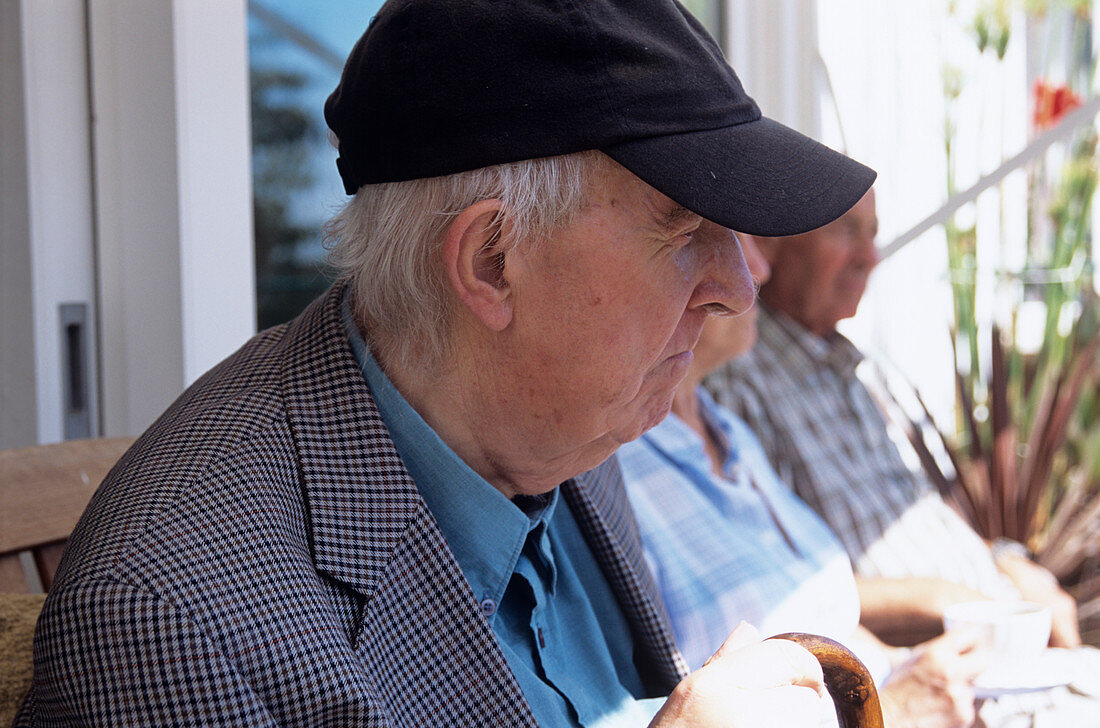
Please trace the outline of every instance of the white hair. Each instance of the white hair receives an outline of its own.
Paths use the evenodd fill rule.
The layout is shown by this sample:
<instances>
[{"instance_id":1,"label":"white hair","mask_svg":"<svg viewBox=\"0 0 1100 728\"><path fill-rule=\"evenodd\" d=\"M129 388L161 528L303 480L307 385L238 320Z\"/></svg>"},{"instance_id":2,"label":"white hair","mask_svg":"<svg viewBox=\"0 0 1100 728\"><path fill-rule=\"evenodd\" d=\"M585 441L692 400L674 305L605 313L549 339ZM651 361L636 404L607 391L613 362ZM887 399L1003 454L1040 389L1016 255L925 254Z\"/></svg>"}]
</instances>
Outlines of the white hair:
<instances>
[{"instance_id":1,"label":"white hair","mask_svg":"<svg viewBox=\"0 0 1100 728\"><path fill-rule=\"evenodd\" d=\"M392 366L430 376L438 374L448 357L455 305L440 252L443 235L451 220L469 206L485 199L502 199L503 207L493 223L505 246L538 244L556 230L566 227L586 202L588 186L598 168L607 158L596 150L487 167L452 175L362 186L342 210L325 225L324 234L331 261L353 292L355 319L362 324L369 323L370 344L375 353Z\"/></svg>"}]
</instances>

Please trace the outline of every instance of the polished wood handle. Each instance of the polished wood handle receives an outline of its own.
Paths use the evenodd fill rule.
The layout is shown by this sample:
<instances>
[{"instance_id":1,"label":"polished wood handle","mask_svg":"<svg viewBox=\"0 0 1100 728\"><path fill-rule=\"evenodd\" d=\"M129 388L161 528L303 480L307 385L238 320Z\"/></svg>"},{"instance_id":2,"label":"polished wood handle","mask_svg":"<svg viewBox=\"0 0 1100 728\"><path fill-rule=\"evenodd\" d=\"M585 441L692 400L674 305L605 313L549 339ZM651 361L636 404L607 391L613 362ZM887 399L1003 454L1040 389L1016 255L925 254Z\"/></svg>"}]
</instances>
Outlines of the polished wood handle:
<instances>
[{"instance_id":1,"label":"polished wood handle","mask_svg":"<svg viewBox=\"0 0 1100 728\"><path fill-rule=\"evenodd\" d=\"M850 650L834 640L818 635L802 633L777 634L773 639L783 639L795 642L813 654L821 664L826 687L834 702L840 728L884 728L883 718L877 690L868 669Z\"/></svg>"}]
</instances>

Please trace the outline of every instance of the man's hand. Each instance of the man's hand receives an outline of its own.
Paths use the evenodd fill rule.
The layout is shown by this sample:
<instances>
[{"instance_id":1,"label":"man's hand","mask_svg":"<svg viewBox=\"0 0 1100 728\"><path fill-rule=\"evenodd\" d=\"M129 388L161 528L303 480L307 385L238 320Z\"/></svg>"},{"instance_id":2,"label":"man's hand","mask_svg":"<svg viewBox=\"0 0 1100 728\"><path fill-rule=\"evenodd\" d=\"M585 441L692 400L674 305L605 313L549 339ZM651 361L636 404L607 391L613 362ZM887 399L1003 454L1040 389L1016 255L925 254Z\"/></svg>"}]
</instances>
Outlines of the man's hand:
<instances>
[{"instance_id":1,"label":"man's hand","mask_svg":"<svg viewBox=\"0 0 1100 728\"><path fill-rule=\"evenodd\" d=\"M674 690L651 724L651 728L717 728L725 726L732 728L817 726L823 713L822 698L826 693L820 664L813 655L795 643L784 640L761 641L759 632L743 622L703 667L684 678Z\"/></svg>"},{"instance_id":2,"label":"man's hand","mask_svg":"<svg viewBox=\"0 0 1100 728\"><path fill-rule=\"evenodd\" d=\"M973 681L988 664L988 657L978 650L980 635L974 632L952 631L915 648L910 658L893 672L879 693L887 728L963 728L972 724L975 718Z\"/></svg>"},{"instance_id":3,"label":"man's hand","mask_svg":"<svg viewBox=\"0 0 1100 728\"><path fill-rule=\"evenodd\" d=\"M861 603L861 622L872 632L891 645L915 646L939 635L943 630L943 612L946 607L961 602L988 599L984 594L962 585L938 578L879 578L857 577L856 581Z\"/></svg>"},{"instance_id":4,"label":"man's hand","mask_svg":"<svg viewBox=\"0 0 1100 728\"><path fill-rule=\"evenodd\" d=\"M1046 569L1020 554L1007 553L998 557L997 565L1001 572L1007 576L1025 600L1044 604L1052 610L1052 627L1050 645L1054 647L1077 647L1081 645L1076 601L1060 587L1056 578Z\"/></svg>"}]
</instances>

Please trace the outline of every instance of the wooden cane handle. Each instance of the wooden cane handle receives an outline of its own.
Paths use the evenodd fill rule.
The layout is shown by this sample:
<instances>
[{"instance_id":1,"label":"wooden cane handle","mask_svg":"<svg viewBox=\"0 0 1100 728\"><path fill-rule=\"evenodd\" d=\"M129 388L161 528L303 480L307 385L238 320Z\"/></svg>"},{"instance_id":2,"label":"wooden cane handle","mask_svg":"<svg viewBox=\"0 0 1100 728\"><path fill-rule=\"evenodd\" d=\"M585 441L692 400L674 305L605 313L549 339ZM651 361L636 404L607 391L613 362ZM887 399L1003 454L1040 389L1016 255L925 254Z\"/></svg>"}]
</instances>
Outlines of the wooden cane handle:
<instances>
[{"instance_id":1,"label":"wooden cane handle","mask_svg":"<svg viewBox=\"0 0 1100 728\"><path fill-rule=\"evenodd\" d=\"M826 687L834 702L840 728L884 728L882 713L877 691L870 673L863 663L848 649L834 640L818 635L802 633L789 633L776 636L772 639L783 639L795 642L813 654L821 664Z\"/></svg>"}]
</instances>

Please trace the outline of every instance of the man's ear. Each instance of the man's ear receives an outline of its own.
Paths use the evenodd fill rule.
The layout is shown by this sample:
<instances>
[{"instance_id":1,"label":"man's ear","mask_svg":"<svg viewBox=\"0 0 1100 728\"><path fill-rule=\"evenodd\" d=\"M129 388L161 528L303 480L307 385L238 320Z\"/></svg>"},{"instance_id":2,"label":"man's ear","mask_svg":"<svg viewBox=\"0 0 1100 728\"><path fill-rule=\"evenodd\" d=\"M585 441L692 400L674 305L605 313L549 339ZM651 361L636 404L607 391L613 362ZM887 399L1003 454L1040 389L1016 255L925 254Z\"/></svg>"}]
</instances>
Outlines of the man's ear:
<instances>
[{"instance_id":1,"label":"man's ear","mask_svg":"<svg viewBox=\"0 0 1100 728\"><path fill-rule=\"evenodd\" d=\"M504 225L502 221L503 201L498 199L481 200L465 209L454 218L444 233L443 253L448 279L458 299L477 319L494 331L504 330L511 321L513 300L505 272Z\"/></svg>"}]
</instances>

